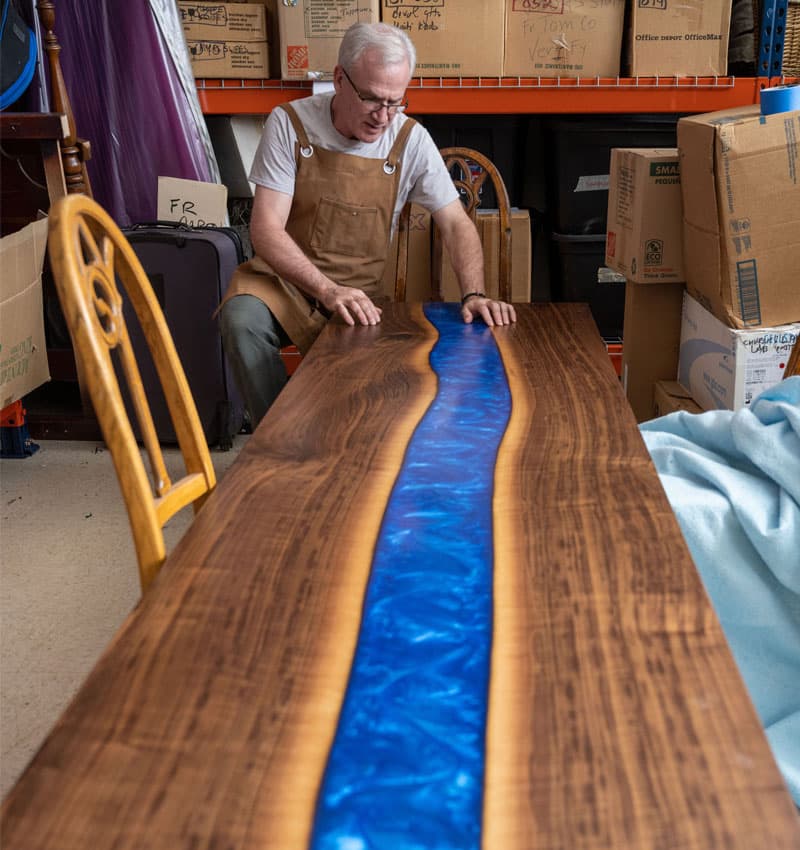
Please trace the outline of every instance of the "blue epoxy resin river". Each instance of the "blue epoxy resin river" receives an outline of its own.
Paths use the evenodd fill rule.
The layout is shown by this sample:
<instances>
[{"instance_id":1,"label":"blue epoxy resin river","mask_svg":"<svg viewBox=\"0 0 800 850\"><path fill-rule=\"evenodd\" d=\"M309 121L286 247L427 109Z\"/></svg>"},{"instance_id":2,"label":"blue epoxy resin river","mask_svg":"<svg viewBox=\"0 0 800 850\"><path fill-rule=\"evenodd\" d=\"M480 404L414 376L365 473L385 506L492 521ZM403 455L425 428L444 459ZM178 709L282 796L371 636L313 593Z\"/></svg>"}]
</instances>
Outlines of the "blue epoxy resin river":
<instances>
[{"instance_id":1,"label":"blue epoxy resin river","mask_svg":"<svg viewBox=\"0 0 800 850\"><path fill-rule=\"evenodd\" d=\"M438 380L437 396L413 433L386 509L376 545L355 657L337 730L319 796L311 846L314 850L480 850L485 734L491 641L493 548L492 501L496 455L511 413L510 393L503 364L491 330L481 321L464 325L458 304L426 304L425 315L440 333L429 360Z\"/></svg>"}]
</instances>

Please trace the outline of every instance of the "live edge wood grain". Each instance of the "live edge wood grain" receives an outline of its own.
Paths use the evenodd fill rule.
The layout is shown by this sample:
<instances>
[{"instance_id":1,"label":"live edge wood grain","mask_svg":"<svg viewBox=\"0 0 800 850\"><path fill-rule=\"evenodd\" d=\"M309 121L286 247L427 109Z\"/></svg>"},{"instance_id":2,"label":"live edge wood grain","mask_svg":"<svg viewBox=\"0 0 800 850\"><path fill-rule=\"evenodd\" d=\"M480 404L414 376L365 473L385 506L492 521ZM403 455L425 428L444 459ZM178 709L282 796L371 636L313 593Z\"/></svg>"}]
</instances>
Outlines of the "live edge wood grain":
<instances>
[{"instance_id":1,"label":"live edge wood grain","mask_svg":"<svg viewBox=\"0 0 800 850\"><path fill-rule=\"evenodd\" d=\"M305 848L314 800L348 670L374 538L408 438L436 392L426 357L436 338L417 305L391 305L374 329L330 325L219 486L3 805L0 839L3 849ZM517 325L495 330L512 386L513 411L495 475L495 611L483 850L796 849L800 844L799 821L587 309L573 305L519 305Z\"/></svg>"}]
</instances>

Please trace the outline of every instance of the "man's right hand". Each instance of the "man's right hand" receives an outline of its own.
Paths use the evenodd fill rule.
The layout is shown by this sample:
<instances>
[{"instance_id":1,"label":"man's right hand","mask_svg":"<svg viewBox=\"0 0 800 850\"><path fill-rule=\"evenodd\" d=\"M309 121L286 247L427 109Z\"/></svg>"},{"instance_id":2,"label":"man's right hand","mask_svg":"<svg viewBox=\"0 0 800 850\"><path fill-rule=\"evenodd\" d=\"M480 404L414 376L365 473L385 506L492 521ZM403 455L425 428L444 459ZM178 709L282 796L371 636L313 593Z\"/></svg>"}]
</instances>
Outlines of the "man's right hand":
<instances>
[{"instance_id":1,"label":"man's right hand","mask_svg":"<svg viewBox=\"0 0 800 850\"><path fill-rule=\"evenodd\" d=\"M356 324L367 325L377 325L381 319L381 311L363 291L357 288L333 284L330 288L326 289L323 297L319 299L323 305L330 313L339 315L347 324L352 326Z\"/></svg>"}]
</instances>

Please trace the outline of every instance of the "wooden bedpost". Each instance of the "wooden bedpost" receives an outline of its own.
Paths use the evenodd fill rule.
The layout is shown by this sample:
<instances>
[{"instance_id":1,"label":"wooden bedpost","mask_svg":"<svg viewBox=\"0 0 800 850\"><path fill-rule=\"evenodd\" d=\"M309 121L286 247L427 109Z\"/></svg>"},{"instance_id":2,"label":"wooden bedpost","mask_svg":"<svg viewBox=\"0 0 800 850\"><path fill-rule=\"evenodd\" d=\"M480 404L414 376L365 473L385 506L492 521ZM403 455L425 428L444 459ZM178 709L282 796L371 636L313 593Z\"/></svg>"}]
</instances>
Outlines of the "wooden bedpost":
<instances>
[{"instance_id":1,"label":"wooden bedpost","mask_svg":"<svg viewBox=\"0 0 800 850\"><path fill-rule=\"evenodd\" d=\"M38 0L37 7L39 16L44 32L44 43L49 63L50 77L51 111L61 113L66 116L68 127L67 135L60 143L66 187L68 193L82 193L92 195L86 170L85 163L90 157L90 142L78 138L72 109L60 65L60 56L61 48L55 33L55 5L53 0Z\"/></svg>"}]
</instances>

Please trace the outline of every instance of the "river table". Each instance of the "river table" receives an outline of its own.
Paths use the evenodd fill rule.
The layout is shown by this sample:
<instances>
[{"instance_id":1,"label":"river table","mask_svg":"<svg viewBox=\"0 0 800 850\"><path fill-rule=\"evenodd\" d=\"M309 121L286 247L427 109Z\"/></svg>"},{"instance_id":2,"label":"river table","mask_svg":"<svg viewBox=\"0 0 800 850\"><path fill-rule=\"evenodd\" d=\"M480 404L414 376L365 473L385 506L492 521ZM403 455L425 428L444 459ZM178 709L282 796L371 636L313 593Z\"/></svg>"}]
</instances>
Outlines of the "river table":
<instances>
[{"instance_id":1,"label":"river table","mask_svg":"<svg viewBox=\"0 0 800 850\"><path fill-rule=\"evenodd\" d=\"M456 305L387 305L380 326L351 328L330 323L3 804L3 849L251 848L289 850L457 850L798 849L799 820L599 336L584 304L519 305L517 325L496 329L461 324Z\"/></svg>"}]
</instances>

